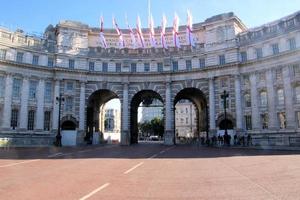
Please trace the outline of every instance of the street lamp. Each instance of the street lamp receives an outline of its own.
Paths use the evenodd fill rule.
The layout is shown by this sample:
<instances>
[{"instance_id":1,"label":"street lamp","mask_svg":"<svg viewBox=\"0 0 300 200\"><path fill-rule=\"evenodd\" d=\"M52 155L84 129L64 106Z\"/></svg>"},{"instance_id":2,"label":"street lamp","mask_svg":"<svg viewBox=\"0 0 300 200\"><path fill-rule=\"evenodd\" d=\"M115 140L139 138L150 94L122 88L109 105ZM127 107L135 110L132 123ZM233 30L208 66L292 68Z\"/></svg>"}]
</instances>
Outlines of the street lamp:
<instances>
[{"instance_id":1,"label":"street lamp","mask_svg":"<svg viewBox=\"0 0 300 200\"><path fill-rule=\"evenodd\" d=\"M227 145L229 145L228 137L227 126L227 118L226 105L227 99L229 96L228 91L227 93L225 89L223 93L221 96L221 97L223 100L224 113L224 117L225 125L224 123L225 127L224 140L226 140Z\"/></svg>"},{"instance_id":2,"label":"street lamp","mask_svg":"<svg viewBox=\"0 0 300 200\"><path fill-rule=\"evenodd\" d=\"M61 114L61 103L65 100L63 96L62 98L62 94L60 94L59 97L56 97L56 101L57 101L59 106L58 121L58 129L56 137L56 146L62 146L61 143L61 137L62 139L61 132L60 118Z\"/></svg>"}]
</instances>

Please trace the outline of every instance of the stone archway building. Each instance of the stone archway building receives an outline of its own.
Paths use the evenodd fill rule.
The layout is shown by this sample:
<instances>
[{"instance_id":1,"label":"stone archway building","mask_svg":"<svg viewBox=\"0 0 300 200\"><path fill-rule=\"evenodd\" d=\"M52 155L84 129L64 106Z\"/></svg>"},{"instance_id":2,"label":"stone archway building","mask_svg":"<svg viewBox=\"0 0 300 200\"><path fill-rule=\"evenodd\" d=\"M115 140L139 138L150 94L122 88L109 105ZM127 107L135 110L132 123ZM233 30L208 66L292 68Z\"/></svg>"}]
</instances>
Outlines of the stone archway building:
<instances>
[{"instance_id":1,"label":"stone archway building","mask_svg":"<svg viewBox=\"0 0 300 200\"><path fill-rule=\"evenodd\" d=\"M0 28L0 138L9 137L18 145L28 144L25 132L35 132L30 140L36 140L44 144L54 138L58 128L58 107L56 99L61 93L65 99L62 106L62 118L69 115L78 122L77 129L83 141L88 132L98 127L89 117L96 116L102 103L114 97L119 97L121 104L121 143L127 145L131 143L132 119L132 100L136 94L151 91L158 95L164 105L165 135L165 144L171 145L174 141L174 105L180 92L190 88L187 98L194 99L194 104L199 105L199 124L207 124L211 135L215 134L218 127L217 123L218 117L223 110L220 96L224 90L229 91L228 112L233 118L235 130L240 134L252 133L254 139L269 136L281 139L279 145L287 145L290 137L299 137L300 101L300 12L291 15L254 29L247 29L238 17L231 12L211 17L200 23L194 24L195 48L185 45L185 26L180 27L181 46L180 50L172 46L171 33L167 33L168 49L158 48L152 49L146 41L147 48L130 49L130 36L128 30L122 29L127 46L123 49L117 49L118 37L114 30L104 29L110 48L101 48L99 37L99 29L77 22L69 21L62 21L54 27L50 25L46 30L43 39L26 35L22 32L13 32ZM28 122L34 125L34 130L28 130ZM156 29L156 38L159 42L159 29ZM196 91L200 91L201 95L197 97Z\"/></svg>"}]
</instances>

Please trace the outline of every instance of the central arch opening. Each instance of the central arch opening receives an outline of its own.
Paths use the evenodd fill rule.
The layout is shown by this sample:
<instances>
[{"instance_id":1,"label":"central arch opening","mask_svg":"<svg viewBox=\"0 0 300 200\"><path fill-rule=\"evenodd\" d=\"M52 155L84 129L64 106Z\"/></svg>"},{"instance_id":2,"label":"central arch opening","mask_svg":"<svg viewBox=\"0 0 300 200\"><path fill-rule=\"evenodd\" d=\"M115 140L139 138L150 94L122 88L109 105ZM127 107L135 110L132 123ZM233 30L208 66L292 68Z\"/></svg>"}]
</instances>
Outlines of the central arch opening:
<instances>
[{"instance_id":1,"label":"central arch opening","mask_svg":"<svg viewBox=\"0 0 300 200\"><path fill-rule=\"evenodd\" d=\"M120 143L121 121L121 104L118 95L112 91L104 89L96 91L89 96L87 107L87 124L86 135L85 140L89 143L97 144L100 143Z\"/></svg>"},{"instance_id":2,"label":"central arch opening","mask_svg":"<svg viewBox=\"0 0 300 200\"><path fill-rule=\"evenodd\" d=\"M131 119L130 128L130 143L133 144L138 143L139 140L147 141L152 140L158 140L162 141L163 139L164 128L163 107L163 100L161 96L156 92L152 90L142 90L134 95L131 102L130 115L130 121Z\"/></svg>"},{"instance_id":3,"label":"central arch opening","mask_svg":"<svg viewBox=\"0 0 300 200\"><path fill-rule=\"evenodd\" d=\"M178 92L174 100L174 106L175 110L174 115L175 115L174 119L175 127L175 144L182 144L195 142L201 138L204 138L208 130L208 120L207 101L205 96L203 92L196 88L185 88Z\"/></svg>"}]
</instances>

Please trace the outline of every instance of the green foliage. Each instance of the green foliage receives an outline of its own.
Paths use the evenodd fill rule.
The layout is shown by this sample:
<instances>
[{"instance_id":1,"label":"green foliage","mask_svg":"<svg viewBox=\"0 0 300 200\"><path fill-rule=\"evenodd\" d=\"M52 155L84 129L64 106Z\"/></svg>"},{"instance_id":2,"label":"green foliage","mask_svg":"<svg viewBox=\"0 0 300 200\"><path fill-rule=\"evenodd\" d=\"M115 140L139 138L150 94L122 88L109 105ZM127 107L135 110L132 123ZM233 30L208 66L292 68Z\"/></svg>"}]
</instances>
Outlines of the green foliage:
<instances>
[{"instance_id":1,"label":"green foliage","mask_svg":"<svg viewBox=\"0 0 300 200\"><path fill-rule=\"evenodd\" d=\"M157 135L162 137L164 133L164 123L162 119L158 117L154 118L150 121L151 122L147 121L143 123L139 123L139 129L143 136L151 135Z\"/></svg>"}]
</instances>

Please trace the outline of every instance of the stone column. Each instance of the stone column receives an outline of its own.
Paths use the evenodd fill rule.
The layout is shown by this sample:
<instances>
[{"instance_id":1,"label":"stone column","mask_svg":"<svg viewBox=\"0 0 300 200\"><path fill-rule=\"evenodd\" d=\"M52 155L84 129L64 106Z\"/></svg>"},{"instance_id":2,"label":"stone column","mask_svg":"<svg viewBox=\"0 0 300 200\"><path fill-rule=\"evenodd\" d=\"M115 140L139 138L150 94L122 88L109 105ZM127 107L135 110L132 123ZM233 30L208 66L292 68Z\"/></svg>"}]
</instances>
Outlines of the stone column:
<instances>
[{"instance_id":1,"label":"stone column","mask_svg":"<svg viewBox=\"0 0 300 200\"><path fill-rule=\"evenodd\" d=\"M167 145L173 145L174 143L174 125L173 123L174 107L171 100L171 84L170 82L166 82L165 99L165 126L164 143Z\"/></svg>"},{"instance_id":2,"label":"stone column","mask_svg":"<svg viewBox=\"0 0 300 200\"><path fill-rule=\"evenodd\" d=\"M285 109L286 115L287 129L296 129L297 127L295 116L294 106L293 99L293 94L292 90L291 81L290 71L288 66L287 66L282 69L283 77L284 88L285 102Z\"/></svg>"},{"instance_id":3,"label":"stone column","mask_svg":"<svg viewBox=\"0 0 300 200\"><path fill-rule=\"evenodd\" d=\"M79 116L79 130L83 131L85 127L85 82L81 82L80 85L80 99Z\"/></svg>"},{"instance_id":4,"label":"stone column","mask_svg":"<svg viewBox=\"0 0 300 200\"><path fill-rule=\"evenodd\" d=\"M235 77L235 100L236 116L236 125L237 131L242 131L243 127L242 118L242 110L241 93L241 86L240 77L241 76L237 75Z\"/></svg>"},{"instance_id":5,"label":"stone column","mask_svg":"<svg viewBox=\"0 0 300 200\"><path fill-rule=\"evenodd\" d=\"M3 117L2 115L3 119L2 128L8 130L10 129L11 111L12 93L12 85L13 83L11 74L7 74L5 84L5 95L4 100Z\"/></svg>"},{"instance_id":6,"label":"stone column","mask_svg":"<svg viewBox=\"0 0 300 200\"><path fill-rule=\"evenodd\" d=\"M25 130L27 129L28 121L28 106L29 88L29 82L28 77L24 77L23 79L21 95L21 100L20 117L20 128L21 130Z\"/></svg>"},{"instance_id":7,"label":"stone column","mask_svg":"<svg viewBox=\"0 0 300 200\"><path fill-rule=\"evenodd\" d=\"M128 125L129 125L129 112L128 103L128 83L126 82L127 83L123 83L123 93L122 110L122 123L121 140L121 144L124 145L129 145L130 143L130 137Z\"/></svg>"},{"instance_id":8,"label":"stone column","mask_svg":"<svg viewBox=\"0 0 300 200\"><path fill-rule=\"evenodd\" d=\"M276 97L274 89L274 85L273 81L272 70L268 70L266 73L266 78L267 92L268 106L268 110L269 126L268 128L272 130L273 128L273 130L277 128L278 128L277 114L275 108L276 101Z\"/></svg>"},{"instance_id":9,"label":"stone column","mask_svg":"<svg viewBox=\"0 0 300 200\"><path fill-rule=\"evenodd\" d=\"M251 95L251 107L252 125L252 129L254 130L258 130L262 127L261 126L260 118L259 109L258 95L256 81L256 74L254 73L250 75Z\"/></svg>"},{"instance_id":10,"label":"stone column","mask_svg":"<svg viewBox=\"0 0 300 200\"><path fill-rule=\"evenodd\" d=\"M211 78L209 80L209 120L210 126L209 124L210 132L213 133L216 131L215 111L215 99L214 84L214 80L215 79Z\"/></svg>"},{"instance_id":11,"label":"stone column","mask_svg":"<svg viewBox=\"0 0 300 200\"><path fill-rule=\"evenodd\" d=\"M52 123L52 129L54 130L58 130L58 121L59 109L58 100L57 102L56 97L59 97L60 93L60 82L59 80L55 80L54 90L53 101L53 106Z\"/></svg>"},{"instance_id":12,"label":"stone column","mask_svg":"<svg viewBox=\"0 0 300 200\"><path fill-rule=\"evenodd\" d=\"M37 91L37 102L36 119L36 130L39 131L43 131L44 129L44 102L45 80L41 79L40 79L38 84Z\"/></svg>"}]
</instances>

